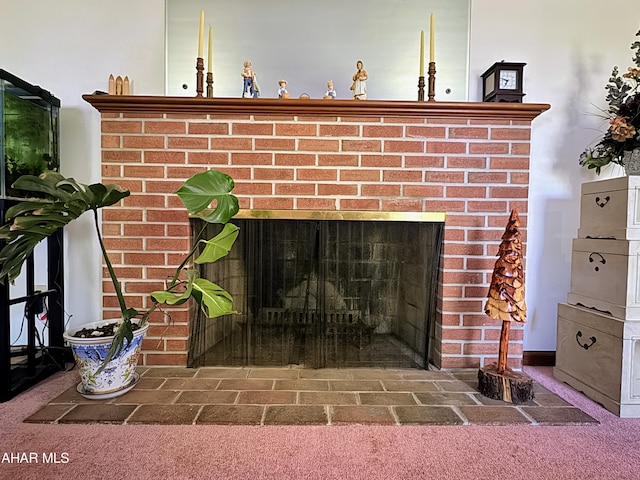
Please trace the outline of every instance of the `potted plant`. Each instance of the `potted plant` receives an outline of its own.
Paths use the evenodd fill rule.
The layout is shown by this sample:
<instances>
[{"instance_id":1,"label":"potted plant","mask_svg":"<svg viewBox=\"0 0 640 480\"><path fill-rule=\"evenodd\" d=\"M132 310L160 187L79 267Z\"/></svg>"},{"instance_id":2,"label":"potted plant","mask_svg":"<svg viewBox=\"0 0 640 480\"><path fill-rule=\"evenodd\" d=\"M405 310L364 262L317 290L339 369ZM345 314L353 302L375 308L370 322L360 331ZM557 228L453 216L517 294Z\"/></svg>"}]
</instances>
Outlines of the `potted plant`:
<instances>
[{"instance_id":1,"label":"potted plant","mask_svg":"<svg viewBox=\"0 0 640 480\"><path fill-rule=\"evenodd\" d=\"M581 154L579 164L590 169L595 169L596 174L600 174L601 168L611 163L624 166L627 174L640 174L640 41L636 40L630 47L636 52L632 58L636 67L629 67L626 73L620 75L616 65L613 70L606 88L608 92L606 97L609 107L604 113L609 120L609 127L600 141L593 146L588 148ZM640 31L637 31L636 37L640 37Z\"/></svg>"},{"instance_id":2,"label":"potted plant","mask_svg":"<svg viewBox=\"0 0 640 480\"><path fill-rule=\"evenodd\" d=\"M121 394L133 387L138 379L135 370L140 344L148 326L149 315L164 305L180 305L192 298L209 318L233 313L232 299L228 292L217 285L199 276L196 270L188 268L192 262L199 264L214 262L228 253L238 235L238 227L228 222L238 211L238 199L230 193L234 186L233 178L216 170L210 170L195 175L186 181L176 193L190 214L207 222L225 225L219 233L211 239L199 239L175 271L165 290L151 292L152 307L142 312L127 306L120 284L106 250L100 230L98 210L115 204L130 195L129 191L113 184L106 185L99 183L86 185L49 170L39 176L23 176L14 181L13 188L26 192L30 198L18 203L6 211L7 224L0 228L0 238L7 242L0 252L0 283L11 282L17 278L24 262L39 242L88 211L93 213L95 230L102 254L119 303L121 319L89 323L82 328L66 331L64 337L71 345L76 361L79 365L82 382L78 387L79 392L90 398L102 398Z\"/></svg>"}]
</instances>

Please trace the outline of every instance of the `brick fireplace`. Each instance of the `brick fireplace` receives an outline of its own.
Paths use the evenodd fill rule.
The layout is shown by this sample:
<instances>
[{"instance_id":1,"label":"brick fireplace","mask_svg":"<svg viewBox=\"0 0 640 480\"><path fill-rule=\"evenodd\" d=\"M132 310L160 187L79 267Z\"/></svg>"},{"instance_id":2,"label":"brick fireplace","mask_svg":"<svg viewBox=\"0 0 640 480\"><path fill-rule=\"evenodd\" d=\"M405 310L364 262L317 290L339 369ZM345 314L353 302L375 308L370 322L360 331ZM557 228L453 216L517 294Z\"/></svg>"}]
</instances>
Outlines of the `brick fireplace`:
<instances>
[{"instance_id":1,"label":"brick fireplace","mask_svg":"<svg viewBox=\"0 0 640 480\"><path fill-rule=\"evenodd\" d=\"M83 97L101 113L102 180L106 183L117 183L131 190L131 196L103 213L103 234L131 307L148 307L148 291L160 289L190 246L190 228L187 216L174 192L191 175L212 167L233 176L241 208L255 210L375 211L388 212L432 212L445 214L444 246L438 283L434 365L444 369L478 367L496 359L501 324L483 314L483 307L500 239L512 208L518 210L523 225L522 232L526 243L526 231L531 121L550 106L545 104L460 103L381 101L244 99L87 95ZM172 309L170 320L160 314L154 316L143 346L143 362L148 365L186 365L189 324L188 309ZM509 348L509 366L522 367L523 328L514 325ZM103 284L103 316L112 318L119 309L106 274Z\"/></svg>"}]
</instances>

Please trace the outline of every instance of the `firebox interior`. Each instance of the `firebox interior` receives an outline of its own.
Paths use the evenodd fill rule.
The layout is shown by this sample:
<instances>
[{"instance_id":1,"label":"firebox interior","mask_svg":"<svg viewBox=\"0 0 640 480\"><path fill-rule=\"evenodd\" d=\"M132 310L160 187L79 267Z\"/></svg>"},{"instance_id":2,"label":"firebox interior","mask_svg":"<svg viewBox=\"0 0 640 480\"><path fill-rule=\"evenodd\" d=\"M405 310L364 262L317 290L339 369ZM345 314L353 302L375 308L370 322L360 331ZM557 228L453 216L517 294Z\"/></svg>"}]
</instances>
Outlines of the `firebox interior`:
<instances>
[{"instance_id":1,"label":"firebox interior","mask_svg":"<svg viewBox=\"0 0 640 480\"><path fill-rule=\"evenodd\" d=\"M193 367L220 365L236 366L245 365L273 366L296 365L308 368L371 367L396 368L428 368L430 357L430 340L434 334L439 268L444 227L443 218L426 214L410 214L381 219L379 215L351 215L335 211L335 217L310 213L305 217L299 213L293 218L273 218L273 214L251 212L234 218L233 222L240 228L240 234L230 254L221 261L201 267L200 275L218 284L231 293L238 314L208 320L200 311L192 311L188 365ZM221 228L192 218L193 232L208 229L207 236L216 233Z\"/></svg>"}]
</instances>

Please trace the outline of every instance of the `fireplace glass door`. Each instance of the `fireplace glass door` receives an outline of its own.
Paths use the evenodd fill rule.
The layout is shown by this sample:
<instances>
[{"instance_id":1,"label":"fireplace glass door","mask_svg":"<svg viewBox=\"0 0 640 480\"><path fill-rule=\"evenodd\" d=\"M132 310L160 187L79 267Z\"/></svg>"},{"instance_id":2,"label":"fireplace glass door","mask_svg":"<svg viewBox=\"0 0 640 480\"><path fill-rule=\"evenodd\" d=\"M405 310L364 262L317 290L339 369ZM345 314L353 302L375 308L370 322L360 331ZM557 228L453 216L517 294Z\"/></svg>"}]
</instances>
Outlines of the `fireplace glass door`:
<instances>
[{"instance_id":1,"label":"fireplace glass door","mask_svg":"<svg viewBox=\"0 0 640 480\"><path fill-rule=\"evenodd\" d=\"M201 275L231 292L238 314L208 320L196 308L191 313L189 366L238 365L284 366L292 364L310 368L343 367L427 368L429 359L429 340L433 333L443 222L246 219L233 219L240 229L240 235L229 256L215 264L202 267ZM192 220L194 232L207 227L207 236L215 234L220 226L203 226L201 221Z\"/></svg>"}]
</instances>

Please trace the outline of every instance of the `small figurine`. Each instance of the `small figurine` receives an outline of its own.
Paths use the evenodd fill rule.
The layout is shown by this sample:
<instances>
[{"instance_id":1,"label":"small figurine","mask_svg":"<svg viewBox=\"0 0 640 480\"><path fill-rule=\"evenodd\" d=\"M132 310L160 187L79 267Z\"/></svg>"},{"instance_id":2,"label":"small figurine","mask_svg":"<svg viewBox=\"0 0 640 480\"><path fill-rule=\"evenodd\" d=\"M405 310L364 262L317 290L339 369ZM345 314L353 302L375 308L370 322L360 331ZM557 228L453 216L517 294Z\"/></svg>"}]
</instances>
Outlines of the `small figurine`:
<instances>
[{"instance_id":1,"label":"small figurine","mask_svg":"<svg viewBox=\"0 0 640 480\"><path fill-rule=\"evenodd\" d=\"M257 87L257 81L256 83L255 73L252 68L252 64L251 60L247 59L244 62L244 67L240 75L243 77L243 85L242 98L257 98L259 94L259 90Z\"/></svg>"},{"instance_id":2,"label":"small figurine","mask_svg":"<svg viewBox=\"0 0 640 480\"><path fill-rule=\"evenodd\" d=\"M309 99L311 98L309 94L307 93L301 93L299 97L299 99Z\"/></svg>"},{"instance_id":3,"label":"small figurine","mask_svg":"<svg viewBox=\"0 0 640 480\"><path fill-rule=\"evenodd\" d=\"M257 76L254 72L253 81L253 98L259 98L260 94L260 88L257 80Z\"/></svg>"},{"instance_id":4,"label":"small figurine","mask_svg":"<svg viewBox=\"0 0 640 480\"><path fill-rule=\"evenodd\" d=\"M278 83L279 87L278 92L278 98L282 98L285 99L289 98L289 94L287 90L286 91L287 81L283 79L281 79Z\"/></svg>"},{"instance_id":5,"label":"small figurine","mask_svg":"<svg viewBox=\"0 0 640 480\"><path fill-rule=\"evenodd\" d=\"M333 81L329 80L327 83L327 91L324 96L323 98L326 99L334 99L336 96L336 90L335 92Z\"/></svg>"},{"instance_id":6,"label":"small figurine","mask_svg":"<svg viewBox=\"0 0 640 480\"><path fill-rule=\"evenodd\" d=\"M362 61L358 60L356 65L357 71L353 77L353 82L350 88L353 92L353 98L356 100L367 100L367 95L366 80L368 80L367 72L364 70Z\"/></svg>"}]
</instances>

